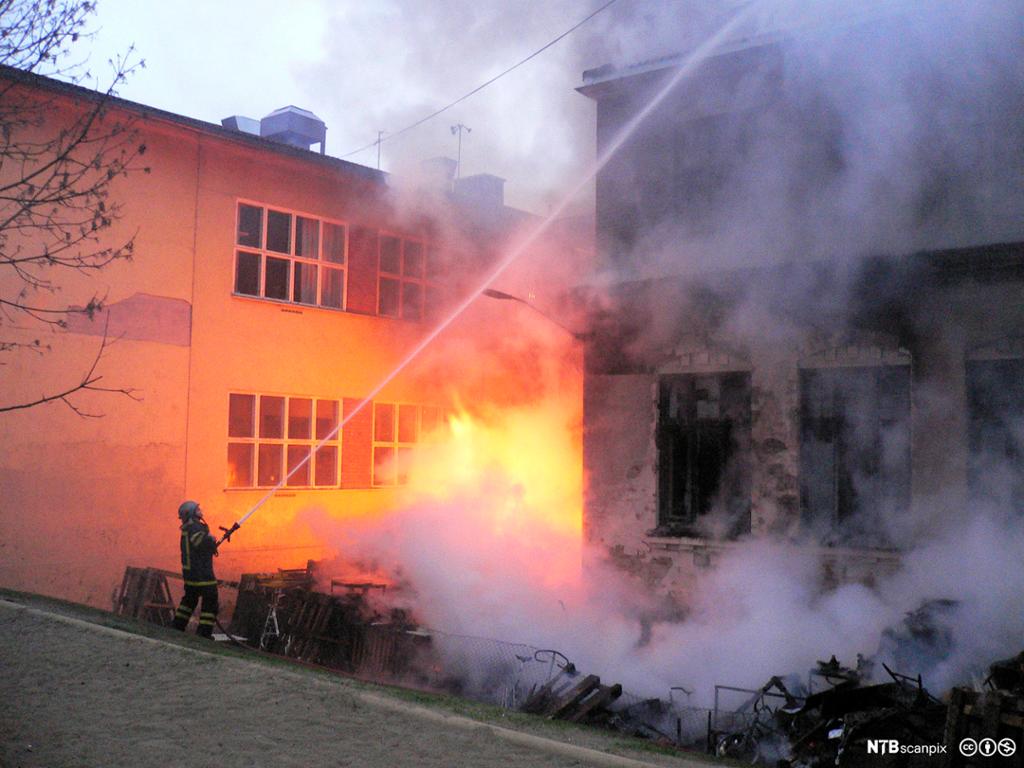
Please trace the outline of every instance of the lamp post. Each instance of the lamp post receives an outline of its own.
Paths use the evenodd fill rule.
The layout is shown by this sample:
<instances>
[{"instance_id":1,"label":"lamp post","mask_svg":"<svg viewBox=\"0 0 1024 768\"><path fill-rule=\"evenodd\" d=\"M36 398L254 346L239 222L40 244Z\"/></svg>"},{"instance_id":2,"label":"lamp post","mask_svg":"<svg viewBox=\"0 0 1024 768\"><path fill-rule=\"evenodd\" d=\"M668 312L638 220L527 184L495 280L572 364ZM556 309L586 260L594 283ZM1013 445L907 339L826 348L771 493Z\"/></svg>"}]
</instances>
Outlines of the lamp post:
<instances>
[{"instance_id":1,"label":"lamp post","mask_svg":"<svg viewBox=\"0 0 1024 768\"><path fill-rule=\"evenodd\" d=\"M577 341L584 342L592 338L593 333L581 333L570 328L541 310L529 301L507 293L493 289L487 288L482 291L482 295L492 299L512 301L522 304L528 307L533 311L571 335Z\"/></svg>"}]
</instances>

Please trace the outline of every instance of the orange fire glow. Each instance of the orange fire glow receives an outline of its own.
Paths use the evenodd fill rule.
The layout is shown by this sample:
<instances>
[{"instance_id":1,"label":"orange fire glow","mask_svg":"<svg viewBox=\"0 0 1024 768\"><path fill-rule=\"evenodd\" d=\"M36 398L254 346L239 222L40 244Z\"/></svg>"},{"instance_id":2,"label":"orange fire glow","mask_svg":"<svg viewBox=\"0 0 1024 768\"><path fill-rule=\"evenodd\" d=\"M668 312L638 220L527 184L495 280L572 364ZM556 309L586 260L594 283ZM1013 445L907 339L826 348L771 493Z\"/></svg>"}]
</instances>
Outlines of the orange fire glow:
<instances>
[{"instance_id":1,"label":"orange fire glow","mask_svg":"<svg viewBox=\"0 0 1024 768\"><path fill-rule=\"evenodd\" d=\"M447 390L448 401L456 403L441 428L423 436L411 455L408 484L392 495L390 506L355 514L352 508L311 511L301 517L333 554L324 565L324 576L410 587L418 595L480 596L515 585L562 596L575 591L581 582L582 515L581 360L572 340L540 318L527 320L497 348L492 340L462 338L439 349L427 370L429 376L442 367L462 374Z\"/></svg>"}]
</instances>

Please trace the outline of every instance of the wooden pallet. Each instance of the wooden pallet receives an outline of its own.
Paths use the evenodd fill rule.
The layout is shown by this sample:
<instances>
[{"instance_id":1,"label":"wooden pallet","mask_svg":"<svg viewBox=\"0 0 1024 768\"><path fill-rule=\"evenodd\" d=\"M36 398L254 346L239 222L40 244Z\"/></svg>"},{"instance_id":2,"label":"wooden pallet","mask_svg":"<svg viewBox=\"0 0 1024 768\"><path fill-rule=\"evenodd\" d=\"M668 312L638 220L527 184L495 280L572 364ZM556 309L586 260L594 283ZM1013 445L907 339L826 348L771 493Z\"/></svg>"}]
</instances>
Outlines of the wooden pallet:
<instances>
[{"instance_id":1,"label":"wooden pallet","mask_svg":"<svg viewBox=\"0 0 1024 768\"><path fill-rule=\"evenodd\" d=\"M159 569L130 567L126 570L121 584L114 598L114 612L119 615L132 617L148 621L164 626L170 626L173 621L175 609L171 596L166 573Z\"/></svg>"}]
</instances>

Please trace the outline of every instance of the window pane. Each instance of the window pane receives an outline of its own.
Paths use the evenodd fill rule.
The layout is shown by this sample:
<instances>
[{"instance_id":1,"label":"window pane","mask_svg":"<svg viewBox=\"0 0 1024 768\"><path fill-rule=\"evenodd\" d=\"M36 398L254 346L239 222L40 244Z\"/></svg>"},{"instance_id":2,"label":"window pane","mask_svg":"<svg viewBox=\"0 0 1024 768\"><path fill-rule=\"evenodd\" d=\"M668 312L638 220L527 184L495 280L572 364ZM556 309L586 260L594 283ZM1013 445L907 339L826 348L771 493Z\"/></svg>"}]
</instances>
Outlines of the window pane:
<instances>
[{"instance_id":1,"label":"window pane","mask_svg":"<svg viewBox=\"0 0 1024 768\"><path fill-rule=\"evenodd\" d=\"M252 463L253 457L253 444L228 443L228 477L227 486L232 488L241 487L252 487L253 483Z\"/></svg>"},{"instance_id":2,"label":"window pane","mask_svg":"<svg viewBox=\"0 0 1024 768\"><path fill-rule=\"evenodd\" d=\"M402 294L403 292L401 314L403 319L416 320L422 319L422 300L423 296L421 283L404 282L402 285Z\"/></svg>"},{"instance_id":3,"label":"window pane","mask_svg":"<svg viewBox=\"0 0 1024 768\"><path fill-rule=\"evenodd\" d=\"M231 394L229 398L229 428L228 433L230 437L254 437L255 418L254 414L255 404L255 395Z\"/></svg>"},{"instance_id":4,"label":"window pane","mask_svg":"<svg viewBox=\"0 0 1024 768\"><path fill-rule=\"evenodd\" d=\"M327 307L338 308L342 308L343 304L343 300L344 270L325 267L323 270L323 285L321 299L321 305Z\"/></svg>"},{"instance_id":5,"label":"window pane","mask_svg":"<svg viewBox=\"0 0 1024 768\"><path fill-rule=\"evenodd\" d=\"M291 231L291 214L276 211L268 210L267 215L267 236L266 249L282 253L291 253L290 241Z\"/></svg>"},{"instance_id":6,"label":"window pane","mask_svg":"<svg viewBox=\"0 0 1024 768\"><path fill-rule=\"evenodd\" d=\"M338 402L330 400L318 400L316 404L316 439L322 440L326 438L336 429L338 422ZM336 432L330 439L337 439Z\"/></svg>"},{"instance_id":7,"label":"window pane","mask_svg":"<svg viewBox=\"0 0 1024 768\"><path fill-rule=\"evenodd\" d=\"M310 485L310 462L307 460L310 454L310 446L304 445L295 446L289 445L287 451L287 472L295 471L287 481L286 485L290 487L299 486L306 486Z\"/></svg>"},{"instance_id":8,"label":"window pane","mask_svg":"<svg viewBox=\"0 0 1024 768\"><path fill-rule=\"evenodd\" d=\"M288 300L289 269L290 260L268 257L266 267L266 283L264 295L269 298Z\"/></svg>"},{"instance_id":9,"label":"window pane","mask_svg":"<svg viewBox=\"0 0 1024 768\"><path fill-rule=\"evenodd\" d=\"M283 456L282 445L278 444L260 444L258 451L258 486L273 486L280 482L282 475L281 465Z\"/></svg>"},{"instance_id":10,"label":"window pane","mask_svg":"<svg viewBox=\"0 0 1024 768\"><path fill-rule=\"evenodd\" d=\"M423 276L424 261L423 260L423 244L412 241L405 241L403 271L403 275L419 278Z\"/></svg>"},{"instance_id":11,"label":"window pane","mask_svg":"<svg viewBox=\"0 0 1024 768\"><path fill-rule=\"evenodd\" d=\"M390 442L394 441L394 413L395 409L394 405L390 404L374 403L374 440L380 442Z\"/></svg>"},{"instance_id":12,"label":"window pane","mask_svg":"<svg viewBox=\"0 0 1024 768\"><path fill-rule=\"evenodd\" d=\"M235 293L257 296L259 295L260 275L260 266L261 256L257 254L238 251L236 260Z\"/></svg>"},{"instance_id":13,"label":"window pane","mask_svg":"<svg viewBox=\"0 0 1024 768\"><path fill-rule=\"evenodd\" d=\"M440 408L425 406L422 408L421 425L421 433L424 435L429 435L438 428L440 420Z\"/></svg>"},{"instance_id":14,"label":"window pane","mask_svg":"<svg viewBox=\"0 0 1024 768\"><path fill-rule=\"evenodd\" d=\"M313 259L319 258L319 220L296 216L296 246L295 255Z\"/></svg>"},{"instance_id":15,"label":"window pane","mask_svg":"<svg viewBox=\"0 0 1024 768\"><path fill-rule=\"evenodd\" d=\"M237 244L252 247L259 248L263 245L261 241L262 233L262 208L239 204Z\"/></svg>"},{"instance_id":16,"label":"window pane","mask_svg":"<svg viewBox=\"0 0 1024 768\"><path fill-rule=\"evenodd\" d=\"M400 281L381 277L380 284L379 308L378 313L384 316L397 317L399 310L399 299Z\"/></svg>"},{"instance_id":17,"label":"window pane","mask_svg":"<svg viewBox=\"0 0 1024 768\"><path fill-rule=\"evenodd\" d=\"M405 443L412 443L417 441L417 423L418 407L414 405L399 405L398 422L398 441Z\"/></svg>"},{"instance_id":18,"label":"window pane","mask_svg":"<svg viewBox=\"0 0 1024 768\"><path fill-rule=\"evenodd\" d=\"M279 439L283 437L284 398L273 396L260 396L260 438L266 438Z\"/></svg>"},{"instance_id":19,"label":"window pane","mask_svg":"<svg viewBox=\"0 0 1024 768\"><path fill-rule=\"evenodd\" d=\"M334 224L324 222L323 259L332 263L345 264L345 226Z\"/></svg>"},{"instance_id":20,"label":"window pane","mask_svg":"<svg viewBox=\"0 0 1024 768\"><path fill-rule=\"evenodd\" d=\"M312 424L312 399L291 398L288 403L288 438L293 439L310 439Z\"/></svg>"},{"instance_id":21,"label":"window pane","mask_svg":"<svg viewBox=\"0 0 1024 768\"><path fill-rule=\"evenodd\" d=\"M300 262L294 262L294 282L292 300L297 303L315 304L317 295L317 277L318 269L317 265Z\"/></svg>"},{"instance_id":22,"label":"window pane","mask_svg":"<svg viewBox=\"0 0 1024 768\"><path fill-rule=\"evenodd\" d=\"M413 457L413 449L406 447L398 447L396 472L397 470L397 484L404 485L408 483Z\"/></svg>"},{"instance_id":23,"label":"window pane","mask_svg":"<svg viewBox=\"0 0 1024 768\"><path fill-rule=\"evenodd\" d=\"M334 486L338 485L337 472L338 463L337 458L338 453L337 447L332 445L324 445L316 453L313 460L315 465L314 484L318 486Z\"/></svg>"},{"instance_id":24,"label":"window pane","mask_svg":"<svg viewBox=\"0 0 1024 768\"><path fill-rule=\"evenodd\" d=\"M444 272L444 266L442 254L436 246L428 246L426 256L425 273L428 279L436 279L442 277Z\"/></svg>"},{"instance_id":25,"label":"window pane","mask_svg":"<svg viewBox=\"0 0 1024 768\"><path fill-rule=\"evenodd\" d=\"M394 448L390 447L374 447L373 485L379 486L395 484L395 475Z\"/></svg>"},{"instance_id":26,"label":"window pane","mask_svg":"<svg viewBox=\"0 0 1024 768\"><path fill-rule=\"evenodd\" d=\"M400 274L401 244L401 239L390 236L382 236L380 239L380 271L396 274Z\"/></svg>"}]
</instances>

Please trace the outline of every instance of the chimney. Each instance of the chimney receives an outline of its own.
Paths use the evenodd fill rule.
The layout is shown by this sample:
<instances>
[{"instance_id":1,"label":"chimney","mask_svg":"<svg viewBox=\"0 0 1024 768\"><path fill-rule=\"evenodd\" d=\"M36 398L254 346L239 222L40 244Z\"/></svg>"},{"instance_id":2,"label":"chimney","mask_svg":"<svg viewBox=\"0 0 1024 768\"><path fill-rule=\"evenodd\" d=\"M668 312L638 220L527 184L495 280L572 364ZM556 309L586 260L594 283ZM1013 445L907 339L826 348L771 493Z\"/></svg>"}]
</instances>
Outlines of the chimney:
<instances>
[{"instance_id":1,"label":"chimney","mask_svg":"<svg viewBox=\"0 0 1024 768\"><path fill-rule=\"evenodd\" d=\"M456 179L454 183L454 197L458 202L472 206L479 210L494 210L501 209L504 205L503 190L505 179L491 174L483 173Z\"/></svg>"},{"instance_id":2,"label":"chimney","mask_svg":"<svg viewBox=\"0 0 1024 768\"><path fill-rule=\"evenodd\" d=\"M311 112L291 105L274 111L259 121L259 135L265 138L309 151L312 145L320 143L320 154L325 154L326 124Z\"/></svg>"},{"instance_id":3,"label":"chimney","mask_svg":"<svg viewBox=\"0 0 1024 768\"><path fill-rule=\"evenodd\" d=\"M421 163L422 175L422 180L428 188L450 191L456 170L457 161L451 158L440 156L426 160Z\"/></svg>"}]
</instances>

